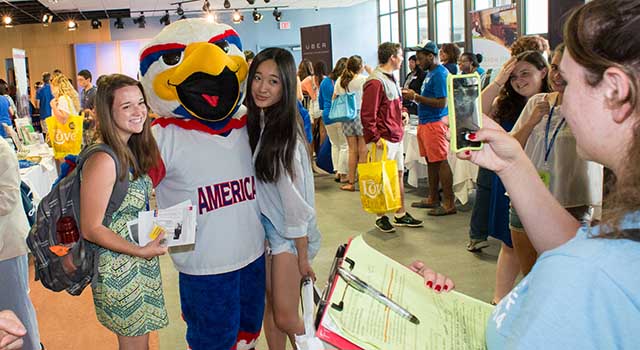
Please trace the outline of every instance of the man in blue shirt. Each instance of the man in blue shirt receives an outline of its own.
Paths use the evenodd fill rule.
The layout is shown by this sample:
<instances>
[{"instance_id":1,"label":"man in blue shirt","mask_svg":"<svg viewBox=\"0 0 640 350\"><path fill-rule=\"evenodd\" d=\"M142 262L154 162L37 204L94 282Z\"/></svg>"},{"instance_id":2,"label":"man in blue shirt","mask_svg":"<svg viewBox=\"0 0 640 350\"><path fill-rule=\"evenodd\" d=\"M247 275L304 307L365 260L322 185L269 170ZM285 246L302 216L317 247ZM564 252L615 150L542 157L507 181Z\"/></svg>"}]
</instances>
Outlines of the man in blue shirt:
<instances>
[{"instance_id":1,"label":"man in blue shirt","mask_svg":"<svg viewBox=\"0 0 640 350\"><path fill-rule=\"evenodd\" d=\"M403 98L418 102L418 111L419 123L417 136L420 154L426 158L428 164L429 194L426 200L412 203L412 207L427 208L433 208L427 215L438 216L456 214L452 185L453 176L447 159L448 155L449 143L446 136L448 132L448 124L444 119L448 116L446 80L449 71L437 62L438 48L434 42L429 41L425 45L411 48L410 50L415 51L418 59L418 63L427 74L422 85L421 95L411 90L403 90ZM443 191L443 201L440 205L439 194L440 184Z\"/></svg>"},{"instance_id":2,"label":"man in blue shirt","mask_svg":"<svg viewBox=\"0 0 640 350\"><path fill-rule=\"evenodd\" d=\"M36 108L38 108L40 112L40 116L42 128L45 129L46 127L45 119L51 116L52 112L50 104L54 97L51 88L50 82L51 74L47 72L44 72L42 77L43 81L43 85L38 91L36 95Z\"/></svg>"}]
</instances>

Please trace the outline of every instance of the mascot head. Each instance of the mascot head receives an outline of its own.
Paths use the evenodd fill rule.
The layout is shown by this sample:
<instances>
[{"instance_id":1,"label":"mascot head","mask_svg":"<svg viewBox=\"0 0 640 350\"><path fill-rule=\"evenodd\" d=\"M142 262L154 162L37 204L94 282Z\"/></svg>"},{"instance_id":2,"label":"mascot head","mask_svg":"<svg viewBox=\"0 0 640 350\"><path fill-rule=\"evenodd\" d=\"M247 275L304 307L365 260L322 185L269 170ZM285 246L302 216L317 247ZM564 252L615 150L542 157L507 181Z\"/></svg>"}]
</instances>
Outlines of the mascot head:
<instances>
[{"instance_id":1,"label":"mascot head","mask_svg":"<svg viewBox=\"0 0 640 350\"><path fill-rule=\"evenodd\" d=\"M163 117L173 117L197 120L215 130L224 129L231 119L238 118L245 113L237 113L241 107L244 95L248 66L245 60L240 39L237 33L228 25L211 23L204 19L186 19L177 21L166 27L141 50L139 75L147 96L149 104L155 113Z\"/></svg>"}]
</instances>

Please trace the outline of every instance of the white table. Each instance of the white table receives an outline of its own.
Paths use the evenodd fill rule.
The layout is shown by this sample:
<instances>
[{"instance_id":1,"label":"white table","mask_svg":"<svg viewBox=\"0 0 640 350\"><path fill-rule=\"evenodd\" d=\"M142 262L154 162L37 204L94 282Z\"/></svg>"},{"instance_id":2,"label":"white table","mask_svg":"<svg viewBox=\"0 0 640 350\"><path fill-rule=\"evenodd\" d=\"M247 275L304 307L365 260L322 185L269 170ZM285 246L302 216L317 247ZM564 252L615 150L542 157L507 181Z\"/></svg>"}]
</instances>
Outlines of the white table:
<instances>
[{"instance_id":1,"label":"white table","mask_svg":"<svg viewBox=\"0 0 640 350\"><path fill-rule=\"evenodd\" d=\"M427 163L425 158L420 156L417 135L417 126L409 125L405 127L404 141L405 161L405 167L408 172L408 184L413 187L418 187L418 180L424 178L428 178ZM478 166L468 161L458 159L453 153L449 152L448 159L453 175L453 191L455 196L463 205L467 203L469 192L474 189L478 171Z\"/></svg>"},{"instance_id":2,"label":"white table","mask_svg":"<svg viewBox=\"0 0 640 350\"><path fill-rule=\"evenodd\" d=\"M34 205L37 205L43 197L49 193L52 185L58 177L57 170L52 150L50 148L38 147L30 147L29 156L38 156L42 157L40 163L34 166L28 168L20 169L20 173L21 179L32 189Z\"/></svg>"}]
</instances>

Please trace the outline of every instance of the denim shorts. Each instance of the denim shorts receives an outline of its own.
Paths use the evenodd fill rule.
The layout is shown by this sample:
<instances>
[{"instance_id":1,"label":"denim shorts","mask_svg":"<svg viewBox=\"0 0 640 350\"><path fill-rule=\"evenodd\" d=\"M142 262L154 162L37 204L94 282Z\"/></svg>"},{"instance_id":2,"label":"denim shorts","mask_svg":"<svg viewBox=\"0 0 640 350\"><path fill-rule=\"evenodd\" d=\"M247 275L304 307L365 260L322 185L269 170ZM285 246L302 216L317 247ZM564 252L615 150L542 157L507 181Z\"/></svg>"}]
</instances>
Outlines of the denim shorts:
<instances>
[{"instance_id":1,"label":"denim shorts","mask_svg":"<svg viewBox=\"0 0 640 350\"><path fill-rule=\"evenodd\" d=\"M288 239L282 236L267 217L261 214L261 220L269 245L269 255L277 255L283 253L290 253L297 256L297 251L294 239ZM309 236L308 251L308 258L310 262L313 259L319 250L320 246L320 240L314 240Z\"/></svg>"}]
</instances>

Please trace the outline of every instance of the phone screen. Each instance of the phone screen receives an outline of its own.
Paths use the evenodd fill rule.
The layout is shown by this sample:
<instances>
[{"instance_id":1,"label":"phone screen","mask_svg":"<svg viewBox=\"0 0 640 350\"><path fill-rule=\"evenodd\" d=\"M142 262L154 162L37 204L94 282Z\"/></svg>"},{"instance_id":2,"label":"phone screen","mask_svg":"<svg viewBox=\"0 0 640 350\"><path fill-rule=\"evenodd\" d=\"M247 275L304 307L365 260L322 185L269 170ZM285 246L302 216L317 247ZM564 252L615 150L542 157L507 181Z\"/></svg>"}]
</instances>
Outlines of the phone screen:
<instances>
[{"instance_id":1,"label":"phone screen","mask_svg":"<svg viewBox=\"0 0 640 350\"><path fill-rule=\"evenodd\" d=\"M479 94L480 94L478 77L468 77L453 79L453 97L455 112L455 129L457 145L457 149L461 149L467 147L481 147L481 142L468 140L468 135L480 129Z\"/></svg>"}]
</instances>

